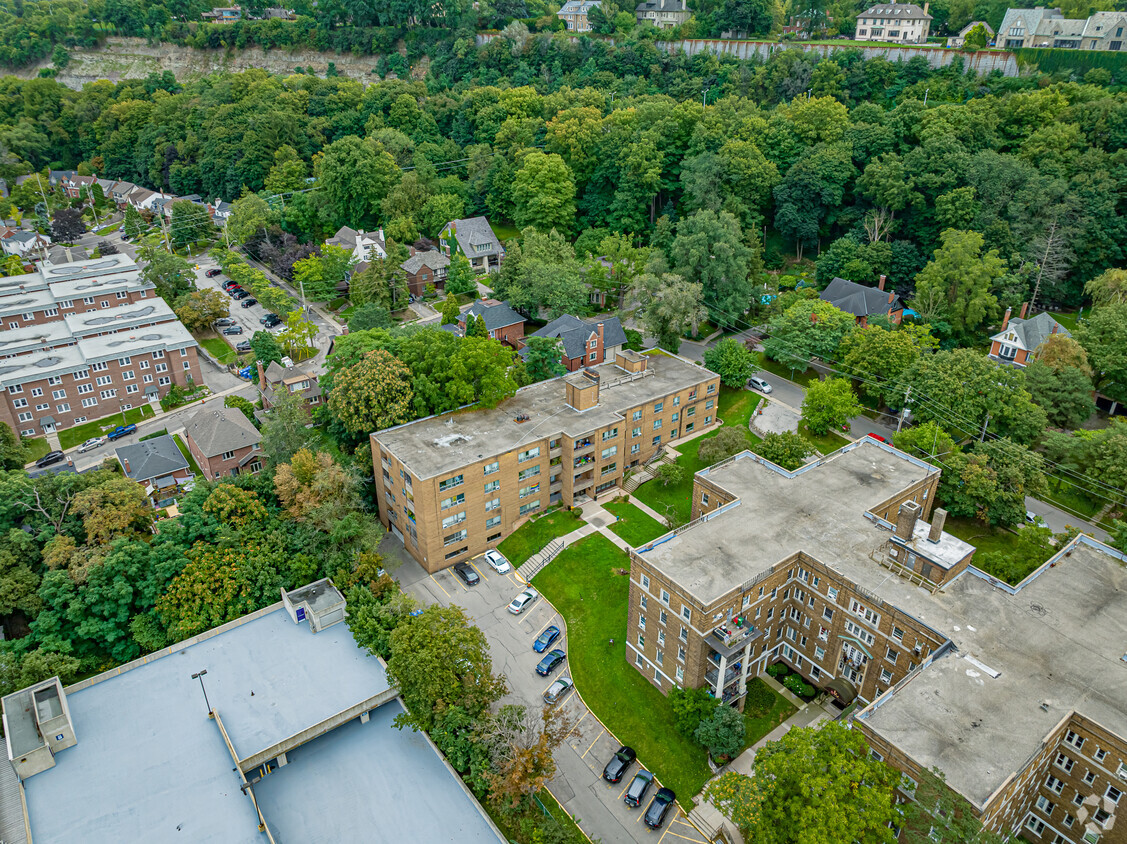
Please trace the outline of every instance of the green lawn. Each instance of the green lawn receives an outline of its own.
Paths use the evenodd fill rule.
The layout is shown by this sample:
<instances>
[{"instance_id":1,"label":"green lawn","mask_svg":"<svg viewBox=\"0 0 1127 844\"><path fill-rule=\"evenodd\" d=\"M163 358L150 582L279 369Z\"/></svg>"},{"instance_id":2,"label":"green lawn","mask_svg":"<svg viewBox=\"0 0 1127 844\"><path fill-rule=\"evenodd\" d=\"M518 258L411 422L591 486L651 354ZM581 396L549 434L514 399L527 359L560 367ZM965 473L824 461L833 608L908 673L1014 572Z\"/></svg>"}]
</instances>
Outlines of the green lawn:
<instances>
[{"instance_id":1,"label":"green lawn","mask_svg":"<svg viewBox=\"0 0 1127 844\"><path fill-rule=\"evenodd\" d=\"M1077 328L1079 314L1076 312L1050 312L1050 315L1059 323L1071 333L1075 332Z\"/></svg>"},{"instance_id":2,"label":"green lawn","mask_svg":"<svg viewBox=\"0 0 1127 844\"><path fill-rule=\"evenodd\" d=\"M32 439L23 439L23 443L28 449L28 462L34 462L48 453L52 449L44 436Z\"/></svg>"},{"instance_id":3,"label":"green lawn","mask_svg":"<svg viewBox=\"0 0 1127 844\"><path fill-rule=\"evenodd\" d=\"M104 418L59 431L60 446L64 450L74 447L93 437L102 435L123 424L137 423L146 418L152 417L154 413L147 403L143 405L124 412L125 423L122 422L122 414L118 413Z\"/></svg>"},{"instance_id":4,"label":"green lawn","mask_svg":"<svg viewBox=\"0 0 1127 844\"><path fill-rule=\"evenodd\" d=\"M948 516L944 526L945 531L975 546L977 552L982 553L993 552L1012 553L1012 546L1017 537L1010 531L1000 528L984 525L976 520Z\"/></svg>"},{"instance_id":5,"label":"green lawn","mask_svg":"<svg viewBox=\"0 0 1127 844\"><path fill-rule=\"evenodd\" d=\"M185 443L179 434L175 434L173 438L179 450L188 463L189 467L194 474L198 476L202 474L197 463L194 459Z\"/></svg>"},{"instance_id":6,"label":"green lawn","mask_svg":"<svg viewBox=\"0 0 1127 844\"><path fill-rule=\"evenodd\" d=\"M748 705L745 710L745 737L744 750L760 740L793 714L797 710L788 700L757 678L750 680L748 685L749 691L753 683L765 686L771 693L774 699L770 709L754 711Z\"/></svg>"},{"instance_id":7,"label":"green lawn","mask_svg":"<svg viewBox=\"0 0 1127 844\"><path fill-rule=\"evenodd\" d=\"M814 381L819 380L819 376L816 370L809 368L802 371L792 370L787 366L769 359L763 352L757 353L760 369L786 379L805 387Z\"/></svg>"},{"instance_id":8,"label":"green lawn","mask_svg":"<svg viewBox=\"0 0 1127 844\"><path fill-rule=\"evenodd\" d=\"M691 497L693 485L693 475L708 464L700 460L698 453L700 444L717 433L718 430L680 446L681 455L676 461L684 470L684 476L680 482L665 487L656 481L649 481L639 487L634 496L662 515L672 512L674 519L682 523L689 520L691 509ZM743 430L750 448L754 449L762 440L747 429L751 416L760 401L760 395L747 390L739 390L721 386L717 414L725 423L724 427L733 426Z\"/></svg>"},{"instance_id":9,"label":"green lawn","mask_svg":"<svg viewBox=\"0 0 1127 844\"><path fill-rule=\"evenodd\" d=\"M617 499L602 506L618 518L618 521L608 527L612 531L626 541L633 547L637 547L668 532L669 528L624 499Z\"/></svg>"},{"instance_id":10,"label":"green lawn","mask_svg":"<svg viewBox=\"0 0 1127 844\"><path fill-rule=\"evenodd\" d=\"M679 734L674 726L674 715L668 699L627 661L625 645L629 580L616 571L629 568L629 557L604 536L595 533L565 550L533 579L533 584L566 618L570 671L583 700L616 738L637 751L640 763L656 773L663 784L675 790L686 807L711 776L704 749Z\"/></svg>"},{"instance_id":11,"label":"green lawn","mask_svg":"<svg viewBox=\"0 0 1127 844\"><path fill-rule=\"evenodd\" d=\"M214 357L222 364L226 364L234 361L237 355L234 349L224 340L218 337L212 337L210 338L197 338L198 342Z\"/></svg>"},{"instance_id":12,"label":"green lawn","mask_svg":"<svg viewBox=\"0 0 1127 844\"><path fill-rule=\"evenodd\" d=\"M800 423L798 433L809 442L823 454L828 454L848 444L849 440L832 431L828 432L824 435L818 435L808 431L804 425Z\"/></svg>"},{"instance_id":13,"label":"green lawn","mask_svg":"<svg viewBox=\"0 0 1127 844\"><path fill-rule=\"evenodd\" d=\"M520 230L512 225L504 225L491 222L491 226L498 239L503 242L520 236Z\"/></svg>"},{"instance_id":14,"label":"green lawn","mask_svg":"<svg viewBox=\"0 0 1127 844\"><path fill-rule=\"evenodd\" d=\"M499 544L498 549L514 566L519 566L541 550L552 540L571 532L584 524L582 518L572 511L558 509L524 524Z\"/></svg>"}]
</instances>

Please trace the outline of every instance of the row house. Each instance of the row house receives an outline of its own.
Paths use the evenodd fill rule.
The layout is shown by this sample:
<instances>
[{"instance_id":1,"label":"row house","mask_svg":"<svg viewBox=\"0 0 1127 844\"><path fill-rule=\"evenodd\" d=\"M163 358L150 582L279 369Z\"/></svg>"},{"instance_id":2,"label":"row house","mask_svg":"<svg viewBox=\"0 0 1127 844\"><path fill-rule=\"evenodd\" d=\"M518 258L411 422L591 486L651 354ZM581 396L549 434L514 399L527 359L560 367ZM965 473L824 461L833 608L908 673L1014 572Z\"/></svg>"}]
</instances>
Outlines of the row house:
<instances>
[{"instance_id":1,"label":"row house","mask_svg":"<svg viewBox=\"0 0 1127 844\"><path fill-rule=\"evenodd\" d=\"M526 387L495 408L462 411L421 420L371 434L374 473L382 523L427 571L434 572L493 548L521 524L553 506L575 506L618 489L626 471L655 456L668 442L714 425L720 378L697 364L663 353L645 355L625 350L613 362Z\"/></svg>"}]
</instances>

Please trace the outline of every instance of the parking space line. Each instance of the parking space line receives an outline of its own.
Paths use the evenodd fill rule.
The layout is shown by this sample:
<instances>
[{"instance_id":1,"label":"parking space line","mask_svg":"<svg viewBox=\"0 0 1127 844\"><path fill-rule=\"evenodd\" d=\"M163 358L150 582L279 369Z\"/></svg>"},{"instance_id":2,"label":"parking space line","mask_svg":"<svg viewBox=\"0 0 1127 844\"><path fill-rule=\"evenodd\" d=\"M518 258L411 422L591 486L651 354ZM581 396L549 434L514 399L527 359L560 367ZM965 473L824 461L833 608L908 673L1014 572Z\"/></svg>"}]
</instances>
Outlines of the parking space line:
<instances>
[{"instance_id":1,"label":"parking space line","mask_svg":"<svg viewBox=\"0 0 1127 844\"><path fill-rule=\"evenodd\" d=\"M629 783L628 781L620 793L617 799L621 801L624 797L626 792L629 788L630 783L634 780L632 777Z\"/></svg>"},{"instance_id":2,"label":"parking space line","mask_svg":"<svg viewBox=\"0 0 1127 844\"><path fill-rule=\"evenodd\" d=\"M469 564L478 574L484 581L489 579L483 572L483 571L473 564L472 559Z\"/></svg>"},{"instance_id":3,"label":"parking space line","mask_svg":"<svg viewBox=\"0 0 1127 844\"><path fill-rule=\"evenodd\" d=\"M580 718L568 733L565 738L569 737L579 726L591 711L589 709L585 709L583 714Z\"/></svg>"},{"instance_id":4,"label":"parking space line","mask_svg":"<svg viewBox=\"0 0 1127 844\"><path fill-rule=\"evenodd\" d=\"M586 756L597 742L602 737L605 732L605 730L600 727L600 732L592 742L585 752L582 754L581 758L585 758Z\"/></svg>"},{"instance_id":5,"label":"parking space line","mask_svg":"<svg viewBox=\"0 0 1127 844\"><path fill-rule=\"evenodd\" d=\"M432 581L439 586L440 589L446 594L448 598L452 597L450 594L434 576L433 574L429 575L429 576Z\"/></svg>"},{"instance_id":6,"label":"parking space line","mask_svg":"<svg viewBox=\"0 0 1127 844\"><path fill-rule=\"evenodd\" d=\"M689 841L697 842L697 844L701 844L701 840L697 838L690 838L672 831L672 821L670 825L666 830L658 841L658 844L664 839L665 835L673 835L678 838Z\"/></svg>"}]
</instances>

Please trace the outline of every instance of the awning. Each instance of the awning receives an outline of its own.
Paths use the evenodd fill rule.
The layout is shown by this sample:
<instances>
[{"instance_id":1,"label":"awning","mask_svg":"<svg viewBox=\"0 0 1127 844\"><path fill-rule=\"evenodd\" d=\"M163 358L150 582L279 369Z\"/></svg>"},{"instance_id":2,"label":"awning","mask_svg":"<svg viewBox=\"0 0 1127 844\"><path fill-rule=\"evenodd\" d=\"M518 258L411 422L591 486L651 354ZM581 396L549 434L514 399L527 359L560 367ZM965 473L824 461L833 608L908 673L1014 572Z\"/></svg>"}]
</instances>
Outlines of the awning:
<instances>
[{"instance_id":1,"label":"awning","mask_svg":"<svg viewBox=\"0 0 1127 844\"><path fill-rule=\"evenodd\" d=\"M39 420L39 424L42 426L52 425L56 425L56 422L53 417L49 415L44 417Z\"/></svg>"},{"instance_id":2,"label":"awning","mask_svg":"<svg viewBox=\"0 0 1127 844\"><path fill-rule=\"evenodd\" d=\"M827 683L826 690L835 698L843 704L847 705L853 702L857 696L857 690L851 682L843 678L835 678Z\"/></svg>"},{"instance_id":3,"label":"awning","mask_svg":"<svg viewBox=\"0 0 1127 844\"><path fill-rule=\"evenodd\" d=\"M174 476L169 475L156 479L156 487L159 489L164 489L173 487L177 485L177 481Z\"/></svg>"}]
</instances>

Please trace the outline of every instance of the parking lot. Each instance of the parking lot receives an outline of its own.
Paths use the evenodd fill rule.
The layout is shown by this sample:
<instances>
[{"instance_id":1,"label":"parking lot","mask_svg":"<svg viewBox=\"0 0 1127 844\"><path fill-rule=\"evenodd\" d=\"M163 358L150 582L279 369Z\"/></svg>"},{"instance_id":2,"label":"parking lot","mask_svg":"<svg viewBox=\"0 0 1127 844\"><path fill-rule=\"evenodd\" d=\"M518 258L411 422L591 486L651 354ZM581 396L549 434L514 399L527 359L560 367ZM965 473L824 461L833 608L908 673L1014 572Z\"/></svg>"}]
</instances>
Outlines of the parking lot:
<instances>
[{"instance_id":1,"label":"parking lot","mask_svg":"<svg viewBox=\"0 0 1127 844\"><path fill-rule=\"evenodd\" d=\"M571 676L567 661L547 678L537 675L534 668L543 655L533 652L533 641L548 626L555 623L564 633L550 647L567 651L566 629L561 618L541 596L518 617L509 613L506 606L526 586L515 573L497 574L481 557L469 561L482 580L469 588L449 568L431 576L406 554L400 541L389 535L380 548L385 557L404 561L393 573L406 591L425 603L456 604L462 606L486 636L491 648L494 672L506 674L511 693L501 701L536 707L543 705L542 694L558 676ZM659 784L650 787L640 808L632 810L622 802L622 796L645 759L633 764L617 785L602 780L602 770L621 744L608 733L573 690L559 704L575 724L556 754L557 774L548 789L589 835L607 842L628 841L706 842L707 838L691 825L679 808L671 809L659 831L649 830L641 820ZM678 795L686 803L692 795Z\"/></svg>"},{"instance_id":2,"label":"parking lot","mask_svg":"<svg viewBox=\"0 0 1127 844\"><path fill-rule=\"evenodd\" d=\"M209 289L218 290L230 303L230 315L243 330L242 335L219 335L233 347L240 341L249 341L255 332L264 329L260 321L268 312L262 305L256 304L246 308L242 307L242 302L231 298L222 288L223 283L229 280L225 275L220 274L210 278L205 275L208 270L218 269L218 264L209 258L202 258L195 266L196 285L199 290ZM216 332L221 332L222 328L217 328Z\"/></svg>"}]
</instances>

